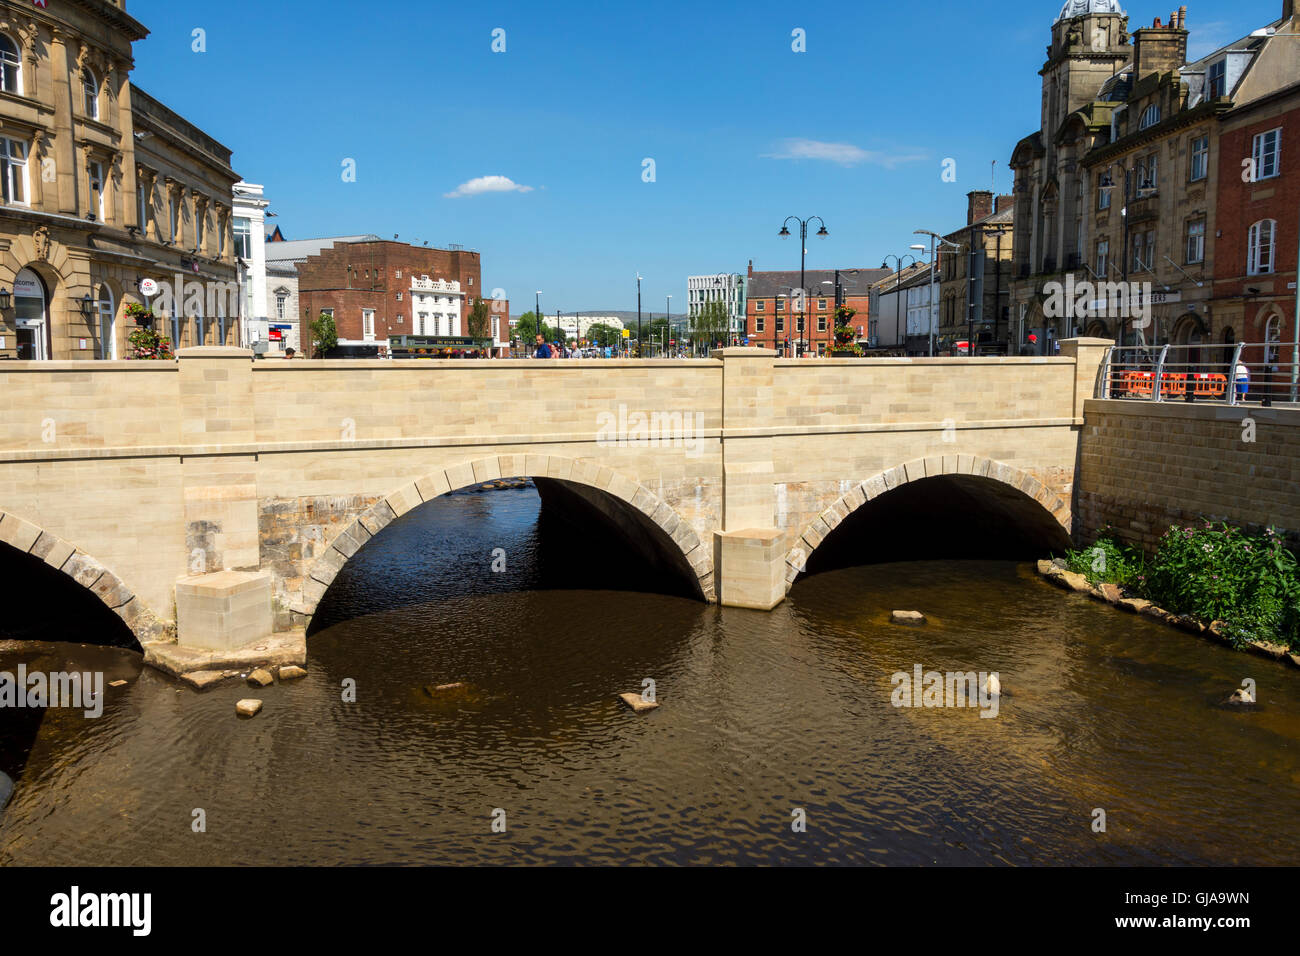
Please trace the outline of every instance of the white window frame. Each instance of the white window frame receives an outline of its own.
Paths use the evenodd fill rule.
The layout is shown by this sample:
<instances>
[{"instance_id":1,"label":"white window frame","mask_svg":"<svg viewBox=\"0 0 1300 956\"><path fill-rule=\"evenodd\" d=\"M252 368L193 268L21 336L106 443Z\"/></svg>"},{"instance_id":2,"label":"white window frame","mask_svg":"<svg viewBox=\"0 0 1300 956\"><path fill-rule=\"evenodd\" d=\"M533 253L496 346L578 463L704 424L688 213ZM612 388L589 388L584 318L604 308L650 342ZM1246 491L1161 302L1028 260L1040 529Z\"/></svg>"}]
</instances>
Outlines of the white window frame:
<instances>
[{"instance_id":1,"label":"white window frame","mask_svg":"<svg viewBox=\"0 0 1300 956\"><path fill-rule=\"evenodd\" d=\"M96 217L96 221L102 223L106 222L105 179L105 164L99 160L90 160L87 166L88 186L89 192L92 197L93 207L90 212Z\"/></svg>"},{"instance_id":2,"label":"white window frame","mask_svg":"<svg viewBox=\"0 0 1300 956\"><path fill-rule=\"evenodd\" d=\"M98 121L100 117L99 98L99 86L98 79L89 67L83 67L81 79L83 98L83 105L84 115L89 119Z\"/></svg>"},{"instance_id":3,"label":"white window frame","mask_svg":"<svg viewBox=\"0 0 1300 956\"><path fill-rule=\"evenodd\" d=\"M1109 239L1102 239L1097 242L1095 263L1098 277L1105 279L1107 276L1109 264Z\"/></svg>"},{"instance_id":4,"label":"white window frame","mask_svg":"<svg viewBox=\"0 0 1300 956\"><path fill-rule=\"evenodd\" d=\"M1247 271L1248 275L1262 275L1275 273L1276 245L1276 220L1266 219L1253 223L1248 232L1248 256Z\"/></svg>"},{"instance_id":5,"label":"white window frame","mask_svg":"<svg viewBox=\"0 0 1300 956\"><path fill-rule=\"evenodd\" d=\"M15 95L23 96L22 50L20 46L8 34L0 33L0 40L12 47L12 50L0 45L0 90Z\"/></svg>"},{"instance_id":6,"label":"white window frame","mask_svg":"<svg viewBox=\"0 0 1300 956\"><path fill-rule=\"evenodd\" d=\"M232 227L232 233L234 240L236 256L243 259L251 259L251 220L246 217L234 217L234 223ZM241 223L244 229L241 233ZM241 242L241 238L247 241Z\"/></svg>"},{"instance_id":7,"label":"white window frame","mask_svg":"<svg viewBox=\"0 0 1300 956\"><path fill-rule=\"evenodd\" d=\"M1206 80L1206 98L1211 99L1227 95L1226 59L1220 59L1207 67ZM1216 94L1214 90L1216 75L1218 80L1222 83L1222 87Z\"/></svg>"},{"instance_id":8,"label":"white window frame","mask_svg":"<svg viewBox=\"0 0 1300 956\"><path fill-rule=\"evenodd\" d=\"M0 195L6 203L13 205L30 206L30 199L28 165L28 147L25 141L8 137L0 137Z\"/></svg>"},{"instance_id":9,"label":"white window frame","mask_svg":"<svg viewBox=\"0 0 1300 956\"><path fill-rule=\"evenodd\" d=\"M1097 207L1098 211L1110 209L1111 205L1111 188L1107 188L1100 185L1106 174L1102 174L1098 178L1098 203Z\"/></svg>"},{"instance_id":10,"label":"white window frame","mask_svg":"<svg viewBox=\"0 0 1300 956\"><path fill-rule=\"evenodd\" d=\"M1206 219L1198 219L1187 222L1185 248L1186 264L1199 264L1204 262L1205 254ZM1193 258L1193 243L1195 243L1195 255Z\"/></svg>"},{"instance_id":11,"label":"white window frame","mask_svg":"<svg viewBox=\"0 0 1300 956\"><path fill-rule=\"evenodd\" d=\"M1189 149L1190 153L1189 172L1189 182L1196 182L1207 179L1208 173L1209 135L1203 135L1192 139ZM1200 167L1199 175L1197 171L1198 162Z\"/></svg>"},{"instance_id":12,"label":"white window frame","mask_svg":"<svg viewBox=\"0 0 1300 956\"><path fill-rule=\"evenodd\" d=\"M98 295L95 301L95 309L99 324L99 360L113 360L117 358L117 349L115 329L115 305L111 289L106 285L101 284Z\"/></svg>"},{"instance_id":13,"label":"white window frame","mask_svg":"<svg viewBox=\"0 0 1300 956\"><path fill-rule=\"evenodd\" d=\"M137 225L140 231L141 237L145 237L147 233L147 226L152 204L149 192L142 184L137 184L137 211L138 221Z\"/></svg>"},{"instance_id":14,"label":"white window frame","mask_svg":"<svg viewBox=\"0 0 1300 956\"><path fill-rule=\"evenodd\" d=\"M375 309L362 309L362 334L363 340L368 342L375 341Z\"/></svg>"},{"instance_id":15,"label":"white window frame","mask_svg":"<svg viewBox=\"0 0 1300 956\"><path fill-rule=\"evenodd\" d=\"M1161 110L1158 104L1151 104L1146 107L1141 115L1139 122L1139 130L1146 129L1157 124L1161 121Z\"/></svg>"},{"instance_id":16,"label":"white window frame","mask_svg":"<svg viewBox=\"0 0 1300 956\"><path fill-rule=\"evenodd\" d=\"M1281 127L1257 134L1253 137L1252 154L1255 181L1279 177L1281 173L1280 161ZM1270 136L1272 140L1271 150L1266 152L1266 144Z\"/></svg>"}]
</instances>

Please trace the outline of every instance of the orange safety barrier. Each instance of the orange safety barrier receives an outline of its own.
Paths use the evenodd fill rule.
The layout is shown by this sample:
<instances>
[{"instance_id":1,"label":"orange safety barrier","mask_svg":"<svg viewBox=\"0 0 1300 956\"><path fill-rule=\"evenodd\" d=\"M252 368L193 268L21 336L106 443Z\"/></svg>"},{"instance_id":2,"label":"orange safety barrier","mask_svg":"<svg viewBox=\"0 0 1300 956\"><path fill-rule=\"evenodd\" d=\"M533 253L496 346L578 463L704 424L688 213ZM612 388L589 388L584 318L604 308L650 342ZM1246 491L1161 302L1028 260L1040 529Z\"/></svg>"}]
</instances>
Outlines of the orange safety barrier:
<instances>
[{"instance_id":1,"label":"orange safety barrier","mask_svg":"<svg viewBox=\"0 0 1300 956\"><path fill-rule=\"evenodd\" d=\"M1162 373L1161 388L1163 395L1174 396L1184 396L1186 392L1186 379L1187 377L1185 373Z\"/></svg>"},{"instance_id":2,"label":"orange safety barrier","mask_svg":"<svg viewBox=\"0 0 1300 956\"><path fill-rule=\"evenodd\" d=\"M1152 394L1154 383L1154 373L1150 372L1131 371L1123 373L1124 387L1129 394L1148 395Z\"/></svg>"},{"instance_id":3,"label":"orange safety barrier","mask_svg":"<svg viewBox=\"0 0 1300 956\"><path fill-rule=\"evenodd\" d=\"M1227 390L1227 377L1219 373L1194 373L1193 378L1193 394L1197 396L1210 397L1222 397Z\"/></svg>"}]
</instances>

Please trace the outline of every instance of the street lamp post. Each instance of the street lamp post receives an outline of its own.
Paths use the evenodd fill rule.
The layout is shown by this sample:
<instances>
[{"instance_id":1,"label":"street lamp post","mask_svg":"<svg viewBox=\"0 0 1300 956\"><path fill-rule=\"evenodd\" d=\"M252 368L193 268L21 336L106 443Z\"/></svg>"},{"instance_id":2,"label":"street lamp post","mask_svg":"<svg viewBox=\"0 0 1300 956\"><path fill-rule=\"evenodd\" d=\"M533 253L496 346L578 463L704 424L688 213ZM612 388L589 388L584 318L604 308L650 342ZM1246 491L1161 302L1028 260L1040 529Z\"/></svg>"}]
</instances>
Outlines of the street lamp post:
<instances>
[{"instance_id":1,"label":"street lamp post","mask_svg":"<svg viewBox=\"0 0 1300 956\"><path fill-rule=\"evenodd\" d=\"M642 333L641 320L641 278L639 271L636 276L637 284L637 299L638 305L637 312L638 316L637 327L637 358L641 357L642 340L641 337Z\"/></svg>"},{"instance_id":2,"label":"street lamp post","mask_svg":"<svg viewBox=\"0 0 1300 956\"><path fill-rule=\"evenodd\" d=\"M805 276L807 226L813 220L819 221L820 227L815 236L825 239L829 235L824 222L819 216L814 216L803 219L793 216L788 216L778 234L780 238L789 238L788 224L792 219L799 223L801 246L800 293L800 317L798 333L801 337L804 322L805 306L807 294Z\"/></svg>"},{"instance_id":3,"label":"street lamp post","mask_svg":"<svg viewBox=\"0 0 1300 956\"><path fill-rule=\"evenodd\" d=\"M666 329L671 330L671 301L672 295L668 294L666 297ZM661 355L664 354L666 347L666 335L660 337L664 339L663 345L661 348Z\"/></svg>"},{"instance_id":4,"label":"street lamp post","mask_svg":"<svg viewBox=\"0 0 1300 956\"><path fill-rule=\"evenodd\" d=\"M947 245L955 249L960 249L960 244L955 243L934 232L926 230L914 230L914 234L929 236L931 240L929 321L930 343L930 356L934 355L934 330L936 323L937 299L936 294L936 280L937 244ZM968 347L973 351L972 343L968 341Z\"/></svg>"},{"instance_id":5,"label":"street lamp post","mask_svg":"<svg viewBox=\"0 0 1300 956\"><path fill-rule=\"evenodd\" d=\"M535 334L544 336L543 323L541 318L540 307L540 298L541 290L537 290L535 294Z\"/></svg>"}]
</instances>

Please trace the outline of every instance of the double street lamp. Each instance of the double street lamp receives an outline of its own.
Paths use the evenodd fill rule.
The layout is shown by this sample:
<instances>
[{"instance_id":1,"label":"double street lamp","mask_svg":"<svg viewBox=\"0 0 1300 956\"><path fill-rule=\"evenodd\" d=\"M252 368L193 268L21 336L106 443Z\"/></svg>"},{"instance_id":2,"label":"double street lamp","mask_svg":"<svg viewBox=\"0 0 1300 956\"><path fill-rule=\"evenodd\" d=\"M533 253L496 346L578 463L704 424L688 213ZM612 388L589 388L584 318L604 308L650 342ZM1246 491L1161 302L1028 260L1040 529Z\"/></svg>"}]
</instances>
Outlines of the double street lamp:
<instances>
[{"instance_id":1,"label":"double street lamp","mask_svg":"<svg viewBox=\"0 0 1300 956\"><path fill-rule=\"evenodd\" d=\"M903 276L904 260L911 260L912 264L919 265L920 261L914 255L904 254L903 256L887 255L882 262L881 269L888 269L888 260L893 259L896 265L896 280L895 287L896 309L896 344L902 346L906 352L904 335L902 331L903 325L904 310L901 298L900 288ZM923 249L920 245L914 245L910 248Z\"/></svg>"},{"instance_id":2,"label":"double street lamp","mask_svg":"<svg viewBox=\"0 0 1300 956\"><path fill-rule=\"evenodd\" d=\"M788 216L777 236L785 240L791 236L788 226L791 220L799 223L801 251L800 286L800 312L799 333L801 337L804 321L804 304L807 297L805 275L807 230L809 223L815 220L821 225L815 235L819 238L826 239L829 235L825 223L819 216L812 216L805 219L801 219L795 216Z\"/></svg>"}]
</instances>

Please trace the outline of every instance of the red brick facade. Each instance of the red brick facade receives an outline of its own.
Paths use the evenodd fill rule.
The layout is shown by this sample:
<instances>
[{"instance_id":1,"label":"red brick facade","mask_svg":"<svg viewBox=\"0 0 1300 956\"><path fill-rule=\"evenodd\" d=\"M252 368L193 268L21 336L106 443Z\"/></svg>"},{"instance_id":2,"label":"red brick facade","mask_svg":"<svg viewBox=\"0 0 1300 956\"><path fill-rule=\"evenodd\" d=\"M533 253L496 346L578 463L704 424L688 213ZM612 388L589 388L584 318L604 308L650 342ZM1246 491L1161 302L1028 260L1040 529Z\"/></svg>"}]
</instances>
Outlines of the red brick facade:
<instances>
[{"instance_id":1,"label":"red brick facade","mask_svg":"<svg viewBox=\"0 0 1300 956\"><path fill-rule=\"evenodd\" d=\"M1297 270L1297 240L1300 233L1300 87L1292 87L1281 95L1269 97L1225 117L1219 140L1219 167L1214 246L1214 327L1231 331L1236 341L1264 343L1271 334L1283 343L1294 339ZM1250 170L1242 164L1253 158L1256 136L1280 129L1277 175L1246 182ZM1249 273L1251 226L1268 221L1274 222L1271 272ZM1276 360L1283 367L1294 361L1290 349L1283 347L1276 356L1266 357L1262 348L1247 349L1243 357L1250 364Z\"/></svg>"},{"instance_id":2,"label":"red brick facade","mask_svg":"<svg viewBox=\"0 0 1300 956\"><path fill-rule=\"evenodd\" d=\"M790 299L777 296L747 298L747 320L746 327L750 346L775 349L783 356L793 357L795 342L801 337L798 331L800 313L797 306L793 307ZM819 355L828 351L834 343L834 315L836 307L835 298L832 292L824 296L809 296L805 304L804 317L805 328L802 335L807 353ZM854 328L861 327L864 337L868 326L868 311L869 295L844 295L842 303L857 311L851 322Z\"/></svg>"},{"instance_id":3,"label":"red brick facade","mask_svg":"<svg viewBox=\"0 0 1300 956\"><path fill-rule=\"evenodd\" d=\"M475 300L484 297L479 252L422 248L395 241L340 243L299 264L299 304L305 324L315 320L323 310L332 310L340 341L356 343L373 340L384 354L389 336L417 334L412 322L411 279L422 277L460 283L460 335L468 335L466 324ZM508 340L508 302L503 302L504 309L492 313L489 301L489 316L498 316L499 336ZM363 311L374 310L374 332L368 337L363 328Z\"/></svg>"}]
</instances>

